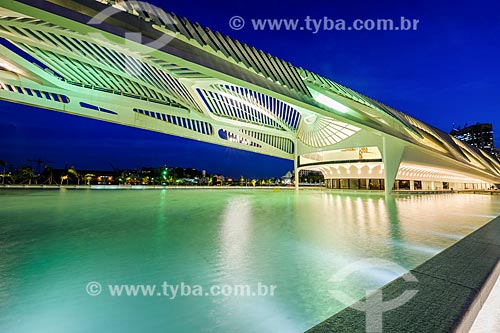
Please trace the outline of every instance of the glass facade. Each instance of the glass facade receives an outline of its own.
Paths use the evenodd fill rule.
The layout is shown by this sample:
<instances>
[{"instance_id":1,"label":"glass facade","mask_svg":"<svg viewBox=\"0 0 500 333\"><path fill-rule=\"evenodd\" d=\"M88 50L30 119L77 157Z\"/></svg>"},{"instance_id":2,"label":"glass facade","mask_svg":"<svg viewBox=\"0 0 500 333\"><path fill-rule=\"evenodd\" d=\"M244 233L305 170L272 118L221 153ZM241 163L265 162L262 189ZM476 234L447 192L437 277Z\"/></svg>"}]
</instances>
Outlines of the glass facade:
<instances>
[{"instance_id":1,"label":"glass facade","mask_svg":"<svg viewBox=\"0 0 500 333\"><path fill-rule=\"evenodd\" d=\"M403 190L409 190L411 189L410 185L410 181L408 180L396 180L398 189Z\"/></svg>"},{"instance_id":2,"label":"glass facade","mask_svg":"<svg viewBox=\"0 0 500 333\"><path fill-rule=\"evenodd\" d=\"M334 189L343 189L364 190L384 190L384 179L352 179L325 179L325 183L327 188Z\"/></svg>"},{"instance_id":3,"label":"glass facade","mask_svg":"<svg viewBox=\"0 0 500 333\"><path fill-rule=\"evenodd\" d=\"M411 180L396 180L393 187L393 190L411 191L412 190L416 191L420 190L425 191L456 190L485 190L492 189L492 185L485 183L458 183L450 182ZM358 190L384 190L384 179L349 178L345 178L341 179L325 179L326 188L333 189Z\"/></svg>"}]
</instances>

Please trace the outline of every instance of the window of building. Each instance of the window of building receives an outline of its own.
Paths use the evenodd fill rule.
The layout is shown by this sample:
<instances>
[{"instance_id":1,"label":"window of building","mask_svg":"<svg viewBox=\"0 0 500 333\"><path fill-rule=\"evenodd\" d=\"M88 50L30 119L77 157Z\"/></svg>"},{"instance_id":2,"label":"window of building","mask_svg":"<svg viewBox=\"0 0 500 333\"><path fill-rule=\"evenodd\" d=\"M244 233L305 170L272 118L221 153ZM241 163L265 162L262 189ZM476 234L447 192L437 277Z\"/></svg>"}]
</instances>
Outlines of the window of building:
<instances>
[{"instance_id":1,"label":"window of building","mask_svg":"<svg viewBox=\"0 0 500 333\"><path fill-rule=\"evenodd\" d=\"M399 180L398 183L398 188L404 190L410 190L410 181L408 180Z\"/></svg>"}]
</instances>

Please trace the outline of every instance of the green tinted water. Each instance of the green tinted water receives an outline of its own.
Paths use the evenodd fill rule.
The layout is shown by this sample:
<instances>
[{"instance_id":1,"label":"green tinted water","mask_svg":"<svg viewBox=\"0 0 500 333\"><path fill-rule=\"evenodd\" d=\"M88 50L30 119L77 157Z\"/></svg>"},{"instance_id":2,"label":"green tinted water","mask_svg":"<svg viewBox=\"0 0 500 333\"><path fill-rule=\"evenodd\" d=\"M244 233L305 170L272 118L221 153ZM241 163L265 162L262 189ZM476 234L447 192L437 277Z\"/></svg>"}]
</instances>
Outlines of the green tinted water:
<instances>
[{"instance_id":1,"label":"green tinted water","mask_svg":"<svg viewBox=\"0 0 500 333\"><path fill-rule=\"evenodd\" d=\"M500 214L500 200L495 196L445 194L441 195L402 197L387 201L383 197L338 195L334 192L235 190L169 190L147 191L121 190L114 191L64 190L47 191L9 190L0 192L0 332L48 332L52 333L91 332L300 332L320 322L344 307L329 291L338 289L354 298L362 297L366 290L381 286L397 276L386 271L369 269L334 287L331 277L350 264L366 258L383 258L409 269L414 267ZM160 285L165 281L172 283L207 286L224 284L277 285L274 296L178 296L174 299L162 296L111 296L106 289L108 284L143 284ZM89 296L85 288L90 281L97 281L105 288L99 296Z\"/></svg>"}]
</instances>

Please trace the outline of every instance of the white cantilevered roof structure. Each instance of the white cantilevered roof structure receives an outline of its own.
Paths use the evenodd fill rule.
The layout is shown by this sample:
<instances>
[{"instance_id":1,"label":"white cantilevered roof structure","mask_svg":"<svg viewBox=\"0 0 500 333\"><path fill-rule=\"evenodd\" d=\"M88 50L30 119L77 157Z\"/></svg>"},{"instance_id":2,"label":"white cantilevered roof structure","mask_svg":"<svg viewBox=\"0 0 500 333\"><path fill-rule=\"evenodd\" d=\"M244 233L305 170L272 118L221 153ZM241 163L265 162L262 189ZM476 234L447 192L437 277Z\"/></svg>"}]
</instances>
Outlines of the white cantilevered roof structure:
<instances>
[{"instance_id":1,"label":"white cantilevered roof structure","mask_svg":"<svg viewBox=\"0 0 500 333\"><path fill-rule=\"evenodd\" d=\"M0 99L197 140L294 160L296 173L301 169L320 170L327 179L384 179L386 193L390 192L396 179L434 183L445 182L459 188L468 184L485 186L500 183L500 165L497 160L486 153L465 144L445 133L414 118L346 87L206 28L143 2L99 0L2 0L0 7Z\"/></svg>"}]
</instances>

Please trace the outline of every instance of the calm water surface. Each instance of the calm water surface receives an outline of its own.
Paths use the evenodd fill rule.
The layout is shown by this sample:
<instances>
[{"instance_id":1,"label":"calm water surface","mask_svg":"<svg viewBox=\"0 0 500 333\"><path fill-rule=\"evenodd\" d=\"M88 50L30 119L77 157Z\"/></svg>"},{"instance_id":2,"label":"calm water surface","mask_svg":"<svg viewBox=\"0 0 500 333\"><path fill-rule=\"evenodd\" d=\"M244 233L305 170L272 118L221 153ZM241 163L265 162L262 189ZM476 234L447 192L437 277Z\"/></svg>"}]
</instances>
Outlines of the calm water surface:
<instances>
[{"instance_id":1,"label":"calm water surface","mask_svg":"<svg viewBox=\"0 0 500 333\"><path fill-rule=\"evenodd\" d=\"M113 191L67 190L55 191L0 190L0 332L45 332L49 333L112 332L302 332L345 307L328 292L337 288L354 298L363 297L365 290L379 287L397 276L386 271L373 269L358 272L350 279L334 286L331 277L348 265L367 258L379 258L391 261L407 269L411 269L478 228L500 214L500 201L497 196L447 194L404 197L386 200L381 196L340 195L334 192L242 190L119 190ZM186 297L112 297L106 289L108 284L160 284L164 282L204 286L246 284L256 287L258 283L277 286L274 296ZM84 288L91 281L100 282L104 289L100 296L90 297Z\"/></svg>"}]
</instances>

